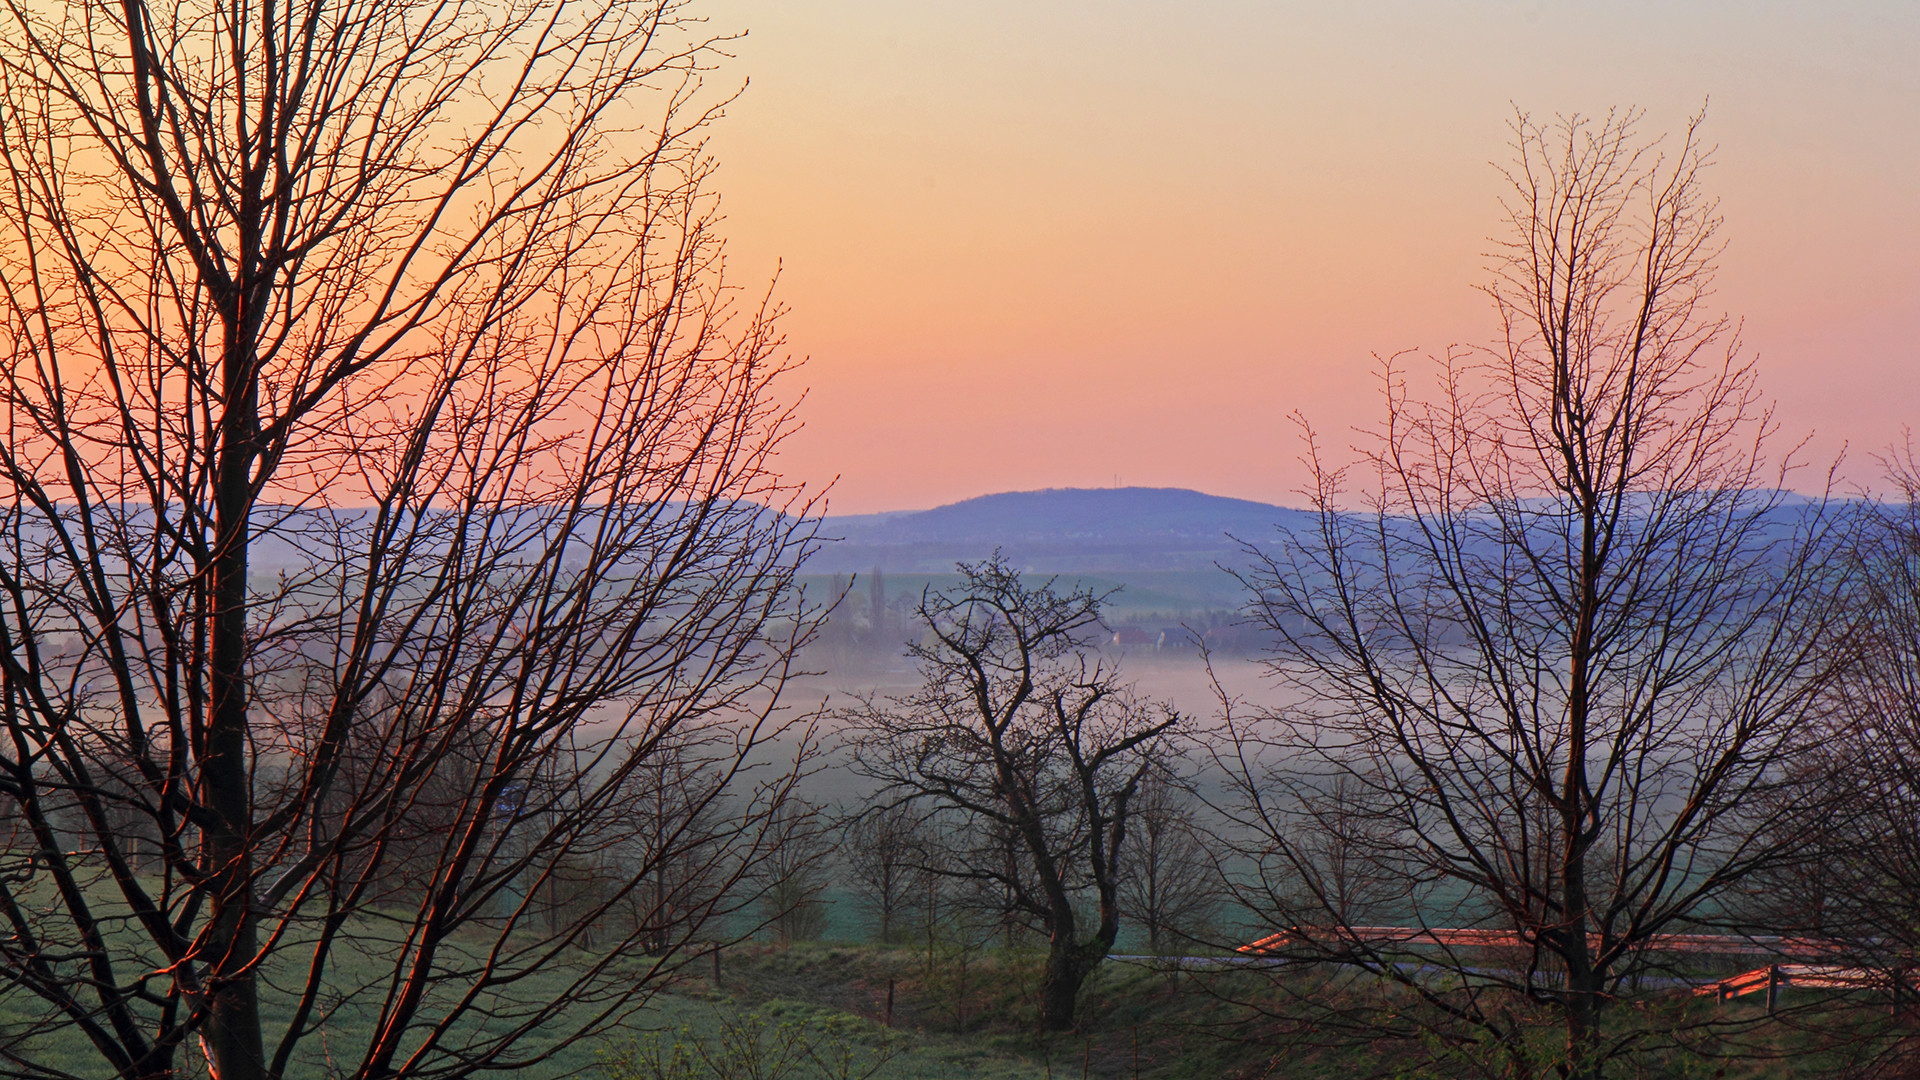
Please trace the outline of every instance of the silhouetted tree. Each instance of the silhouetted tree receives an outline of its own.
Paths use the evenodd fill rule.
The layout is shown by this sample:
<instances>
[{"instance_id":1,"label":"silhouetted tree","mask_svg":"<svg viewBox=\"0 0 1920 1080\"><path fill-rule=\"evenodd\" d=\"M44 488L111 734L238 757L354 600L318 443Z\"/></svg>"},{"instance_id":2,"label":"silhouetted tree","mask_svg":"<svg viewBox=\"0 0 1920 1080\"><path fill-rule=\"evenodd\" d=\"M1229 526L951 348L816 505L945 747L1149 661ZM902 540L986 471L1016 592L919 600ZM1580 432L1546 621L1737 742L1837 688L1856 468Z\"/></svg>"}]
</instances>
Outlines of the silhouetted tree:
<instances>
[{"instance_id":1,"label":"silhouetted tree","mask_svg":"<svg viewBox=\"0 0 1920 1080\"><path fill-rule=\"evenodd\" d=\"M1161 954L1177 939L1192 938L1210 926L1225 899L1212 838L1199 816L1200 803L1166 762L1161 762L1144 774L1131 804L1132 837L1120 861L1120 895L1123 911L1146 931L1150 952Z\"/></svg>"},{"instance_id":2,"label":"silhouetted tree","mask_svg":"<svg viewBox=\"0 0 1920 1080\"><path fill-rule=\"evenodd\" d=\"M773 818L774 842L761 870L765 880L760 899L763 920L782 944L818 939L826 928L826 907L822 897L830 882L827 865L831 850L824 821L817 809L796 798L783 805Z\"/></svg>"},{"instance_id":3,"label":"silhouetted tree","mask_svg":"<svg viewBox=\"0 0 1920 1080\"><path fill-rule=\"evenodd\" d=\"M785 365L771 307L736 304L724 279L701 133L714 111L700 81L723 48L676 0L443 4L415 0L95 2L11 6L0 20L0 333L4 338L0 569L0 782L18 823L0 888L0 973L22 1018L1 1047L18 1075L278 1077L319 1068L310 1038L324 1029L330 1076L455 1076L532 1064L639 1005L736 882L751 881L787 784L744 772L775 727L787 658L808 632L791 580L811 533L809 503L769 468L790 417L774 386ZM615 927L662 864L692 846L717 856L700 903L642 906L672 917ZM701 780L660 822L628 804L634 777L692 746ZM56 1061L32 1037L55 1026L99 1060Z\"/></svg>"},{"instance_id":4,"label":"silhouetted tree","mask_svg":"<svg viewBox=\"0 0 1920 1080\"><path fill-rule=\"evenodd\" d=\"M859 899L875 918L878 940L888 944L913 931L915 914L925 912L929 888L935 885L930 867L938 863L934 837L916 808L909 805L880 805L850 817L842 827L843 847L847 879Z\"/></svg>"},{"instance_id":5,"label":"silhouetted tree","mask_svg":"<svg viewBox=\"0 0 1920 1080\"><path fill-rule=\"evenodd\" d=\"M1073 1027L1078 992L1088 976L1111 949L1120 925L1119 868L1134 821L1131 802L1156 753L1181 735L1184 720L1168 706L1141 702L1079 640L1099 624L1101 598L1083 589L1060 593L1051 583L1030 587L998 555L980 564L960 564L961 583L949 591L924 593L918 609L929 635L909 650L920 663L924 686L904 698L871 699L847 715L855 771L882 783L875 800L945 818L954 849L943 874L977 883L1034 922L1050 942L1041 993L1041 1021L1051 1031ZM1088 927L1079 906L1083 897L1096 909Z\"/></svg>"},{"instance_id":6,"label":"silhouetted tree","mask_svg":"<svg viewBox=\"0 0 1920 1080\"><path fill-rule=\"evenodd\" d=\"M1294 931L1283 955L1342 963L1398 986L1401 1004L1334 1016L1357 997L1321 988L1322 1033L1353 1021L1369 1040L1396 1033L1452 1047L1511 1076L1595 1077L1662 1025L1603 1019L1661 936L1721 914L1749 877L1794 855L1800 838L1775 825L1791 762L1833 671L1834 514L1785 494L1786 472L1764 454L1772 424L1732 322L1706 311L1720 220L1700 186L1706 156L1691 125L1669 158L1635 135L1636 114L1540 125L1520 115L1506 208L1512 230L1496 247L1490 288L1504 337L1489 351L1447 356L1430 399L1411 392L1397 360L1385 365L1386 419L1361 452L1362 485L1312 452L1317 529L1286 533L1246 576L1254 614L1280 642L1265 665L1299 704L1231 722L1237 823L1260 872L1243 880L1243 896L1276 929ZM1501 932L1510 944L1492 953L1366 930L1371 921ZM1565 1030L1556 1048L1528 1033L1537 1011Z\"/></svg>"},{"instance_id":7,"label":"silhouetted tree","mask_svg":"<svg viewBox=\"0 0 1920 1080\"><path fill-rule=\"evenodd\" d=\"M1821 723L1809 733L1806 750L1795 766L1809 786L1784 805L1789 831L1809 833L1817 840L1803 859L1760 881L1747 908L1771 927L1821 941L1832 963L1875 973L1881 988L1892 995L1897 1022L1889 1028L1875 1022L1887 1039L1869 1040L1853 1025L1842 1026L1838 1036L1864 1050L1858 1076L1911 1076L1920 1060L1920 1041L1913 1033L1910 1003L1920 998L1914 963L1920 952L1920 465L1910 444L1889 460L1892 497L1862 506L1862 527L1848 553L1853 572L1846 595L1851 632L1829 646L1847 665L1826 696ZM1829 1014L1842 1017L1848 1001L1881 1012L1887 1007L1886 997L1853 995L1834 1002Z\"/></svg>"}]
</instances>

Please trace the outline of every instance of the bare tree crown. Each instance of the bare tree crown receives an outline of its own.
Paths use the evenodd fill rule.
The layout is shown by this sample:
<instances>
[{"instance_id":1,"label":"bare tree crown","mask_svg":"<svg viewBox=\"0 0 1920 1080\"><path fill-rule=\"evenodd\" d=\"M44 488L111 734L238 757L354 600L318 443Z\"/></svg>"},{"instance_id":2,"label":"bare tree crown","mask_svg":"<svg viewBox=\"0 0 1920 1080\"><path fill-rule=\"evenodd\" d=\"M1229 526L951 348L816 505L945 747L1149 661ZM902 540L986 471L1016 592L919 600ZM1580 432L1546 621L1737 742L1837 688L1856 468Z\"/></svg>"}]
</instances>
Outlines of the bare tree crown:
<instances>
[{"instance_id":1,"label":"bare tree crown","mask_svg":"<svg viewBox=\"0 0 1920 1080\"><path fill-rule=\"evenodd\" d=\"M812 502L772 467L792 414L775 385L787 365L771 301L742 298L726 278L703 132L725 100L702 85L725 46L680 0L93 2L15 5L0 15L0 323L7 350L0 488L9 535L0 558L5 726L0 785L17 822L0 899L0 972L45 1015L0 1035L0 1052L25 1076L58 1072L34 1047L46 1027L76 1030L117 1076L162 1077L204 1066L226 1080L255 1080L305 1067L330 1016L363 1015L358 1045L330 1042L328 1069L358 1076L454 1076L533 1063L634 1008L757 877L792 778L758 777L748 761L783 719L778 690L810 623L791 586L811 538Z\"/></svg>"},{"instance_id":2,"label":"bare tree crown","mask_svg":"<svg viewBox=\"0 0 1920 1080\"><path fill-rule=\"evenodd\" d=\"M1260 873L1248 897L1283 927L1305 927L1308 954L1360 963L1427 1001L1437 1031L1499 1049L1522 1074L1543 1067L1497 994L1452 993L1403 973L1396 950L1353 929L1374 922L1511 931L1525 955L1489 979L1565 1021L1562 1074L1587 1078L1649 1031L1600 1025L1600 1015L1658 934L1724 914L1741 881L1793 852L1790 836L1761 822L1833 670L1835 514L1784 492L1790 469L1766 452L1773 422L1732 322L1705 307L1720 241L1696 120L1666 158L1629 113L1540 124L1518 115L1506 206L1511 230L1494 246L1490 292L1503 333L1491 349L1453 351L1435 362L1432 392L1415 392L1400 356L1384 364L1385 418L1347 469L1327 465L1309 433L1317 527L1284 534L1246 577L1255 615L1280 643L1266 665L1300 703L1236 728L1229 756Z\"/></svg>"},{"instance_id":3,"label":"bare tree crown","mask_svg":"<svg viewBox=\"0 0 1920 1080\"><path fill-rule=\"evenodd\" d=\"M929 630L910 652L920 660L923 682L919 691L888 701L870 700L847 715L855 770L880 783L877 805L913 805L944 826L962 848L951 861L928 870L966 880L1001 898L1005 914L1032 922L1049 940L1049 960L1042 987L1042 1023L1055 1030L1072 1026L1079 987L1114 945L1120 923L1120 865L1134 820L1131 802L1159 752L1183 735L1184 720L1171 706L1142 701L1080 639L1099 623L1101 597L1082 587L1062 592L1051 582L1031 586L997 554L983 563L959 565L962 582L952 590L925 592L919 610Z\"/></svg>"}]
</instances>

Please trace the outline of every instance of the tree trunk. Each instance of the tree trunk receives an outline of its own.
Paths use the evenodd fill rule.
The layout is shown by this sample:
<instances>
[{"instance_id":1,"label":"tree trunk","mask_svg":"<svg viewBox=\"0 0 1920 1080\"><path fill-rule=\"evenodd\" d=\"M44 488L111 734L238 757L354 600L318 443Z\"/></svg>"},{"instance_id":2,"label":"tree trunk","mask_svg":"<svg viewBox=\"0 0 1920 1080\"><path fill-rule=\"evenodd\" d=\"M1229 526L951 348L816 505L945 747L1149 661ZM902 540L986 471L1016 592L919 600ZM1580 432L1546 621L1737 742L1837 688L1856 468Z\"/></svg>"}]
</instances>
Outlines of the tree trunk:
<instances>
[{"instance_id":1,"label":"tree trunk","mask_svg":"<svg viewBox=\"0 0 1920 1080\"><path fill-rule=\"evenodd\" d=\"M1564 1006L1566 1037L1564 1075L1571 1080L1597 1080L1602 1075L1604 1063L1599 1052L1602 976L1595 970L1589 936L1590 911L1585 874L1586 836L1577 824L1569 822L1563 839L1570 851L1563 866L1563 904L1568 917L1562 954L1565 969Z\"/></svg>"},{"instance_id":2,"label":"tree trunk","mask_svg":"<svg viewBox=\"0 0 1920 1080\"><path fill-rule=\"evenodd\" d=\"M1043 974L1041 992L1041 1025L1044 1030L1057 1032L1073 1029L1077 1023L1076 1005L1078 994L1086 981L1111 950L1115 935L1104 928L1090 941L1075 943L1069 935L1055 935L1051 942L1046 968Z\"/></svg>"},{"instance_id":3,"label":"tree trunk","mask_svg":"<svg viewBox=\"0 0 1920 1080\"><path fill-rule=\"evenodd\" d=\"M255 459L257 388L249 352L238 343L230 344L224 372L229 401L217 465L210 622L209 707L200 774L210 815L203 842L207 867L216 880L204 957L206 986L211 998L205 1039L210 1071L217 1080L267 1080L256 981L257 932L252 892L252 779L248 765L247 604L253 464Z\"/></svg>"},{"instance_id":4,"label":"tree trunk","mask_svg":"<svg viewBox=\"0 0 1920 1080\"><path fill-rule=\"evenodd\" d=\"M1603 1076L1605 1063L1599 1051L1601 1002L1591 977L1579 980L1569 977L1569 995L1565 1011L1567 1035L1565 1075L1571 1080L1599 1080Z\"/></svg>"},{"instance_id":5,"label":"tree trunk","mask_svg":"<svg viewBox=\"0 0 1920 1080\"><path fill-rule=\"evenodd\" d=\"M1563 877L1565 915L1567 919L1566 978L1567 1074L1570 1080L1598 1080L1603 1063L1598 1052L1599 1034L1600 982L1593 968L1588 932L1590 909L1586 876L1586 855L1594 834L1587 761L1592 703L1592 663L1603 564L1598 509L1590 500L1582 507L1583 519L1579 598L1571 644L1568 766L1562 794L1566 807L1562 825L1566 856ZM1569 469L1568 487L1583 491L1589 487L1589 479Z\"/></svg>"},{"instance_id":6,"label":"tree trunk","mask_svg":"<svg viewBox=\"0 0 1920 1080\"><path fill-rule=\"evenodd\" d=\"M1041 988L1041 1025L1044 1030L1054 1032L1072 1030L1076 1024L1076 1008L1078 993L1094 966L1086 960L1086 948L1057 938L1051 946Z\"/></svg>"}]
</instances>

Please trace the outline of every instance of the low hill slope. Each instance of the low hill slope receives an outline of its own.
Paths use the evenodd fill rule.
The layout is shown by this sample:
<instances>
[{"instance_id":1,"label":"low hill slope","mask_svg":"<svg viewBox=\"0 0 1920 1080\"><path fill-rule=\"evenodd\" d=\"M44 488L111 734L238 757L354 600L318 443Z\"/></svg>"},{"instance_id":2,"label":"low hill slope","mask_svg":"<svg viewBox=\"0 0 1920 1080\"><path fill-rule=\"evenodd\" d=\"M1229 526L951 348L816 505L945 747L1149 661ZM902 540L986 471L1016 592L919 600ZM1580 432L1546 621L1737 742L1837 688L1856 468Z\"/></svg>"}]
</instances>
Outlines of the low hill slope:
<instances>
[{"instance_id":1,"label":"low hill slope","mask_svg":"<svg viewBox=\"0 0 1920 1080\"><path fill-rule=\"evenodd\" d=\"M1241 558L1239 540L1268 541L1277 525L1299 525L1308 519L1302 511L1183 489L1130 487L1113 489L1055 489L987 495L924 511L830 517L821 532L836 539L809 566L809 570L835 572L866 570L877 565L894 572L934 572L949 569L955 560L982 558L998 546L1016 563L1055 572L1204 569Z\"/></svg>"}]
</instances>

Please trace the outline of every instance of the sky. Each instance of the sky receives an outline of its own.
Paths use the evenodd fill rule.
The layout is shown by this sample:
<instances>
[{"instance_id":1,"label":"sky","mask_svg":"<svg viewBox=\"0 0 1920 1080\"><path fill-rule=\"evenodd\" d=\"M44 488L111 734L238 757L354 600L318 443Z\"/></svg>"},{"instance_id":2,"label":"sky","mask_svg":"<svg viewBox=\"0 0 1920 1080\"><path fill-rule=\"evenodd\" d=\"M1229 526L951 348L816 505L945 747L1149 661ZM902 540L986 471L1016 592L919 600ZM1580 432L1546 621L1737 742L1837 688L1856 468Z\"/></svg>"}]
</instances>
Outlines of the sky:
<instances>
[{"instance_id":1,"label":"sky","mask_svg":"<svg viewBox=\"0 0 1920 1080\"><path fill-rule=\"evenodd\" d=\"M1738 319L1788 443L1819 464L1843 454L1846 482L1871 486L1881 453L1920 412L1920 68L1920 4L1902 2L1297 3L1226 0L705 0L713 27L748 31L714 81L749 83L712 134L736 280L763 280L778 269L805 424L780 459L789 477L830 487L833 513L921 508L997 491L1050 487L1171 486L1298 506L1305 477L1295 411L1335 443L1380 415L1376 355L1489 341L1495 327L1482 286L1515 107L1539 117L1638 106L1648 134L1674 130L1707 104L1706 139L1719 147L1707 183L1726 220L1716 302Z\"/></svg>"}]
</instances>

